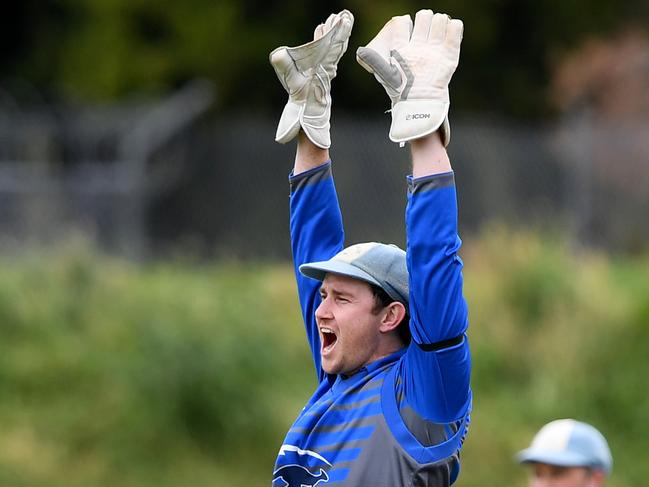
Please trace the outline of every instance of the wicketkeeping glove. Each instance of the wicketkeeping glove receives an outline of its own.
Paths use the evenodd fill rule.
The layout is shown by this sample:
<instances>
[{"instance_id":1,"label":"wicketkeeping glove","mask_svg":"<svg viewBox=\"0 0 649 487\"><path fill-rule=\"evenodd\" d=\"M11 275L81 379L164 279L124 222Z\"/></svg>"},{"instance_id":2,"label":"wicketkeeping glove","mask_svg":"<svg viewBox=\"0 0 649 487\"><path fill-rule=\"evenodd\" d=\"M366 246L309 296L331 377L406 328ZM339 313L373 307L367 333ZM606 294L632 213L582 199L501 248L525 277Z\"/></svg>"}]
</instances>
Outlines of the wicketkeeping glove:
<instances>
[{"instance_id":1,"label":"wicketkeeping glove","mask_svg":"<svg viewBox=\"0 0 649 487\"><path fill-rule=\"evenodd\" d=\"M367 46L357 49L357 61L383 85L392 102L392 122L390 130L390 140L401 143L422 137L440 129L444 145L448 145L450 138L450 127L448 123L448 114L450 103L448 85L458 64L463 30L463 22L443 14L435 14L430 10L421 10L416 14L414 26L409 15L393 17Z\"/></svg>"},{"instance_id":2,"label":"wicketkeeping glove","mask_svg":"<svg viewBox=\"0 0 649 487\"><path fill-rule=\"evenodd\" d=\"M330 143L331 81L335 76L338 62L346 50L354 19L350 11L344 10L337 14L332 14L325 23L316 27L313 41L296 47L281 46L270 53L270 61L280 81L290 96L280 119L275 140L281 143L285 143L291 140L298 134L300 127L314 144L323 149L330 148Z\"/></svg>"}]
</instances>

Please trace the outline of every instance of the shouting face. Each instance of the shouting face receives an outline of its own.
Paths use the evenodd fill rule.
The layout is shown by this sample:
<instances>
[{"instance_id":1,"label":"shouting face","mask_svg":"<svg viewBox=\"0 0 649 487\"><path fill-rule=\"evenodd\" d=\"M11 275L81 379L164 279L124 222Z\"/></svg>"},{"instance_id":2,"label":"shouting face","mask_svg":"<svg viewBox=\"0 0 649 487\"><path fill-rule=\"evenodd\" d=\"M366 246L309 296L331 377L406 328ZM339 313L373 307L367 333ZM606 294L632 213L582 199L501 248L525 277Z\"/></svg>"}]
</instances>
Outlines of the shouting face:
<instances>
[{"instance_id":1,"label":"shouting face","mask_svg":"<svg viewBox=\"0 0 649 487\"><path fill-rule=\"evenodd\" d=\"M402 345L398 340L394 331L400 320L394 309L400 310L398 302L382 309L376 310L376 301L370 285L362 281L335 274L326 274L320 290L322 301L315 313L321 344L322 369L329 374L341 374L350 375L365 365L398 350Z\"/></svg>"}]
</instances>

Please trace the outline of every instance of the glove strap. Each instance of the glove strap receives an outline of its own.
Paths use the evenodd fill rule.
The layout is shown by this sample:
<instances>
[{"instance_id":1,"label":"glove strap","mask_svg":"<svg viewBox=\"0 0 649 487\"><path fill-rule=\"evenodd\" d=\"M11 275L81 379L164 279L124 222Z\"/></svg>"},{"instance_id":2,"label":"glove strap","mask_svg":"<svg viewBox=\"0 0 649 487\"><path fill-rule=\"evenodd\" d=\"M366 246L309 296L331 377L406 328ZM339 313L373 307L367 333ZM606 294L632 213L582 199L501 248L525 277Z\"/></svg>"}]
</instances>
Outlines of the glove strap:
<instances>
[{"instance_id":1,"label":"glove strap","mask_svg":"<svg viewBox=\"0 0 649 487\"><path fill-rule=\"evenodd\" d=\"M447 118L450 102L444 102L421 100L405 100L396 103L392 110L392 122L390 130L390 138L393 142L402 143L415 139L420 138L432 133L441 128L441 134L445 147L450 140L450 129Z\"/></svg>"}]
</instances>

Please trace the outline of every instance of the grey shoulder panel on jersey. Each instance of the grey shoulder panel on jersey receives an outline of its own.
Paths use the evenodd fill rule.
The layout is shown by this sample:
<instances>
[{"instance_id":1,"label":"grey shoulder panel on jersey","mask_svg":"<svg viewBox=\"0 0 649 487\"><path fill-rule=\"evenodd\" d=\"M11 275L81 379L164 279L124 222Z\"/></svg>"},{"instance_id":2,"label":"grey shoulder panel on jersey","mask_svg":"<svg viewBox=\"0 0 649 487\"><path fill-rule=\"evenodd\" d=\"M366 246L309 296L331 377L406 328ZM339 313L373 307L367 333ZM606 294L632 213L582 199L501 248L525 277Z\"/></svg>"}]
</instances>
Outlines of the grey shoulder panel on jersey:
<instances>
[{"instance_id":1,"label":"grey shoulder panel on jersey","mask_svg":"<svg viewBox=\"0 0 649 487\"><path fill-rule=\"evenodd\" d=\"M445 425L432 422L424 419L415 411L409 406L404 406L400 411L403 420L408 429L423 446L431 446L442 443L448 439L446 434ZM453 432L457 431L457 427L454 423L449 425Z\"/></svg>"},{"instance_id":2,"label":"grey shoulder panel on jersey","mask_svg":"<svg viewBox=\"0 0 649 487\"><path fill-rule=\"evenodd\" d=\"M448 487L450 483L450 477L451 463L455 458L445 459L437 463L420 464L410 457L396 441L382 415L376 417L376 428L372 436L372 440L365 445L361 454L351 465L349 475L341 485L353 487L374 485L379 486L397 486Z\"/></svg>"}]
</instances>

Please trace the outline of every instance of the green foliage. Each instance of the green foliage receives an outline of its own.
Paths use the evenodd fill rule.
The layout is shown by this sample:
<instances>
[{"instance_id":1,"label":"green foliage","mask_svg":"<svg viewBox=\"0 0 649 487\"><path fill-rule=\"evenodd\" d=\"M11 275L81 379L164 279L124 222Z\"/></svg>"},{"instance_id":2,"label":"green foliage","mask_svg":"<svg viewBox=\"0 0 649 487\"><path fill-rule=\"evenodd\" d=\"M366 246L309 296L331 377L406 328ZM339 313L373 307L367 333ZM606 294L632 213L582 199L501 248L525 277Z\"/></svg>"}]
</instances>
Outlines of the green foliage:
<instances>
[{"instance_id":1,"label":"green foliage","mask_svg":"<svg viewBox=\"0 0 649 487\"><path fill-rule=\"evenodd\" d=\"M556 418L573 417L591 422L600 428L609 439L615 462L614 474L608 486L642 485L648 472L642 461L638 463L636 452L647 447L647 427L642 417L648 405L644 392L642 371L649 367L649 341L646 291L649 287L649 262L646 257L612 262L602 255L591 253L573 254L558 241L543 239L531 234L516 234L496 228L465 249L466 273L466 293L470 306L472 346L475 364L473 379L475 402L471 433L465 449L462 485L525 485L524 470L514 465L513 454L527 445L533 435L544 423Z\"/></svg>"},{"instance_id":2,"label":"green foliage","mask_svg":"<svg viewBox=\"0 0 649 487\"><path fill-rule=\"evenodd\" d=\"M282 397L275 397L274 385L288 373L279 357L304 363L309 358L289 347L293 339L282 340L284 318L296 322L298 317L278 305L284 298L276 293L293 294L282 285L274 287L274 271L251 265L233 267L222 264L191 266L161 264L138 268L76 250L67 253L27 258L15 264L5 259L0 284L0 461L2 485L185 485L189 482L204 485L227 472L235 458L248 457L264 460L263 478L267 479L282 430L296 410L285 412Z\"/></svg>"},{"instance_id":3,"label":"green foliage","mask_svg":"<svg viewBox=\"0 0 649 487\"><path fill-rule=\"evenodd\" d=\"M301 326L291 268L285 265L167 262L137 266L105 257L77 244L67 249L0 260L0 484L15 486L85 486L268 485L275 454L287 429L314 388L315 378ZM616 462L611 487L641 485L649 472L637 453L646 450L649 427L644 417L649 406L642 371L649 367L649 320L647 258L612 261L599 254L574 255L556 241L495 229L464 245L466 293L470 306L475 402L471 431L464 450L460 486L524 485L524 469L513 464L512 455L527 444L538 427L551 419L571 416L595 423L609 438Z\"/></svg>"}]
</instances>

